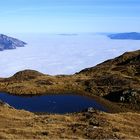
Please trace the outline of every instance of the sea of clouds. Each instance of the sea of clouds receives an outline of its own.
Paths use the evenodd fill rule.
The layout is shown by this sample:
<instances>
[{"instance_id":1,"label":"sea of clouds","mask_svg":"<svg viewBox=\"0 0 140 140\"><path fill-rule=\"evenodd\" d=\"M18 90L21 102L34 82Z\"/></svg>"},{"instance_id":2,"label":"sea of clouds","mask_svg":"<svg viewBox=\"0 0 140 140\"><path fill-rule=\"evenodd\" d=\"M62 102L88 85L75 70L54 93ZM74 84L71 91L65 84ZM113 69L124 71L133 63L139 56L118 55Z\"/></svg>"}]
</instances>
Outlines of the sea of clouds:
<instances>
[{"instance_id":1,"label":"sea of clouds","mask_svg":"<svg viewBox=\"0 0 140 140\"><path fill-rule=\"evenodd\" d=\"M63 74L72 74L81 70L85 68L94 66L104 61L115 57L127 51L131 51L140 49L140 41L136 40L113 40L109 39L106 35L92 34L37 34L12 34L9 36L15 37L19 39L28 43L26 47L19 48L12 50L6 50L0 52L0 77L7 77L11 76L17 72L23 70L27 69L31 69L39 71L43 73L52 75Z\"/></svg>"}]
</instances>

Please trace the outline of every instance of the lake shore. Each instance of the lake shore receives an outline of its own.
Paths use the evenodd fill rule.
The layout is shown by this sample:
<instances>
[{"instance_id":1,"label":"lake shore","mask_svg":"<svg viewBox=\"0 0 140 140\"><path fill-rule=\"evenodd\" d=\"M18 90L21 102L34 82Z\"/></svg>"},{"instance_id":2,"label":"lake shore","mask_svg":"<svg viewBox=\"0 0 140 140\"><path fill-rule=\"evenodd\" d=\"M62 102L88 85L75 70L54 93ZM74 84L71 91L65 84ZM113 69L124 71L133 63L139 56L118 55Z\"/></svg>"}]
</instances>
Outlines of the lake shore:
<instances>
[{"instance_id":1,"label":"lake shore","mask_svg":"<svg viewBox=\"0 0 140 140\"><path fill-rule=\"evenodd\" d=\"M34 70L27 70L21 71L17 73L11 77L7 78L0 78L0 91L16 95L33 95L52 94L73 93L79 94L81 95L93 97L103 104L109 107L110 104L116 105L120 108L127 108L131 110L140 111L140 95L139 97L140 89L139 83L140 81L139 67L140 65L139 61L140 55L140 50L136 50L138 51L124 53L124 54L118 57L104 62L94 67L87 68L75 74L71 75L55 75L57 76L46 75ZM119 100L123 97L124 101ZM112 102L108 102L108 100ZM113 110L115 109L110 109Z\"/></svg>"}]
</instances>

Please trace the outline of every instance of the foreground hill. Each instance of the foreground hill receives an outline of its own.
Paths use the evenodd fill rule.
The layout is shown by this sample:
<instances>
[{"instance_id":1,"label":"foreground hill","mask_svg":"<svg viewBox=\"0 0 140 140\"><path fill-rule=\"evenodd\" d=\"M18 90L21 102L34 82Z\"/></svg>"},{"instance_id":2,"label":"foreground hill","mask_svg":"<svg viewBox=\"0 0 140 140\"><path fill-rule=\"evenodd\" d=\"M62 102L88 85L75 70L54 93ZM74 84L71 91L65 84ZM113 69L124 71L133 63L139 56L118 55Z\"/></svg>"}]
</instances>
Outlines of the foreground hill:
<instances>
[{"instance_id":1,"label":"foreground hill","mask_svg":"<svg viewBox=\"0 0 140 140\"><path fill-rule=\"evenodd\" d=\"M1 34L0 35L0 51L2 51L6 49L15 49L17 47L23 47L27 44L26 43L15 38L9 37L5 35Z\"/></svg>"},{"instance_id":2,"label":"foreground hill","mask_svg":"<svg viewBox=\"0 0 140 140\"><path fill-rule=\"evenodd\" d=\"M31 94L35 95L38 94L48 94L52 93L56 94L63 93L68 93L70 92L83 94L93 96L99 96L111 101L122 106L122 105L128 108L134 109L136 110L140 110L140 50L137 51L124 53L124 54L118 57L104 62L94 67L88 68L81 71L80 72L73 75L61 75L55 76L45 75L36 71L31 70L27 70L19 72L12 76L13 77L3 79L2 77L0 80L0 91L7 92L14 94L24 95Z\"/></svg>"},{"instance_id":3,"label":"foreground hill","mask_svg":"<svg viewBox=\"0 0 140 140\"><path fill-rule=\"evenodd\" d=\"M126 40L124 39L136 40L140 40L140 33L135 32L131 32L129 33L119 33L113 34L109 34L108 37L112 39L121 39Z\"/></svg>"},{"instance_id":4,"label":"foreground hill","mask_svg":"<svg viewBox=\"0 0 140 140\"><path fill-rule=\"evenodd\" d=\"M43 139L41 140L48 139L139 139L140 137L140 123L138 123L140 119L140 114L138 113L129 113L131 112L124 113L112 114L100 112L93 110L88 110L84 112L72 114L59 115L53 114L36 114L29 112L21 110L17 110L12 108L5 105L0 104L0 139Z\"/></svg>"}]
</instances>

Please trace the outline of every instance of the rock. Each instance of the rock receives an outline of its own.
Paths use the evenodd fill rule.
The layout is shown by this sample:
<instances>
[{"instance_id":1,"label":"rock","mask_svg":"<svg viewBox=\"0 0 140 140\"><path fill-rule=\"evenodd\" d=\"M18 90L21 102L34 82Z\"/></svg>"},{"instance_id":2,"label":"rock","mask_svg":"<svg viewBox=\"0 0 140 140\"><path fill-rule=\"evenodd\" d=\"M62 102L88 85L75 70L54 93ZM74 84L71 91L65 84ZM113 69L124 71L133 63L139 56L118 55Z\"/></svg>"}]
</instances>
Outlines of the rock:
<instances>
[{"instance_id":1,"label":"rock","mask_svg":"<svg viewBox=\"0 0 140 140\"><path fill-rule=\"evenodd\" d=\"M92 125L98 127L99 125L99 121L95 118L93 118L89 120L89 125Z\"/></svg>"},{"instance_id":2,"label":"rock","mask_svg":"<svg viewBox=\"0 0 140 140\"><path fill-rule=\"evenodd\" d=\"M97 113L97 110L92 107L89 107L87 110L87 112L92 113Z\"/></svg>"},{"instance_id":3,"label":"rock","mask_svg":"<svg viewBox=\"0 0 140 140\"><path fill-rule=\"evenodd\" d=\"M1 100L0 101L0 106L3 106L11 108L11 106L7 103L6 103Z\"/></svg>"},{"instance_id":4,"label":"rock","mask_svg":"<svg viewBox=\"0 0 140 140\"><path fill-rule=\"evenodd\" d=\"M122 95L120 98L121 103L122 102L126 101L125 100L125 99Z\"/></svg>"}]
</instances>

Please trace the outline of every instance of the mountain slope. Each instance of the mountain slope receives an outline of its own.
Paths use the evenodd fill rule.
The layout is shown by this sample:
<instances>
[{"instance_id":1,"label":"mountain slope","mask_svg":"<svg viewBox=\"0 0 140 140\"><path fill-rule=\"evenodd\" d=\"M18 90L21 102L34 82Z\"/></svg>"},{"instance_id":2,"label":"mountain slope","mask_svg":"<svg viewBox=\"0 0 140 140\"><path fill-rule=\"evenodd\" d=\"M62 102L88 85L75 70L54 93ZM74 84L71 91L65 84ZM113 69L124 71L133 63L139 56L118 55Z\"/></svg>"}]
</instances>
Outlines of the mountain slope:
<instances>
[{"instance_id":1,"label":"mountain slope","mask_svg":"<svg viewBox=\"0 0 140 140\"><path fill-rule=\"evenodd\" d=\"M11 37L5 36L7 35L0 34L0 51L2 51L6 49L15 49L17 47L23 47L27 44L26 43L17 39Z\"/></svg>"},{"instance_id":2,"label":"mountain slope","mask_svg":"<svg viewBox=\"0 0 140 140\"><path fill-rule=\"evenodd\" d=\"M140 88L140 50L137 51L124 53L124 54L120 56L110 60L104 62L94 67L85 69L76 74L81 75L82 75L86 76L90 78L90 80L93 80L96 86L107 86L107 88L112 87L114 87L113 86L117 88L118 87L122 89L123 88L134 88L136 87L137 89ZM123 86L125 87L122 87Z\"/></svg>"},{"instance_id":3,"label":"mountain slope","mask_svg":"<svg viewBox=\"0 0 140 140\"><path fill-rule=\"evenodd\" d=\"M137 51L124 53L124 54L118 57L104 62L94 67L85 69L73 75L61 75L55 76L45 75L35 71L29 70L19 72L10 78L0 79L0 91L8 92L14 94L35 94L33 95L39 94L46 93L44 94L51 93L57 94L62 93L68 93L70 92L93 96L94 95L102 97L106 99L125 106L132 109L140 110L140 50Z\"/></svg>"},{"instance_id":4,"label":"mountain slope","mask_svg":"<svg viewBox=\"0 0 140 140\"><path fill-rule=\"evenodd\" d=\"M0 105L0 139L42 139L40 140L49 139L127 139L139 139L140 137L140 123L138 123L140 119L140 114L138 113L133 113L129 112L125 113L116 113L116 114L100 112L92 110L94 111L91 112L87 111L79 113L69 114L60 115L58 114L41 114L43 115L36 114L22 110L18 110L4 106Z\"/></svg>"},{"instance_id":5,"label":"mountain slope","mask_svg":"<svg viewBox=\"0 0 140 140\"><path fill-rule=\"evenodd\" d=\"M104 97L112 101L121 102L122 99L124 101L122 102L137 104L137 103L140 104L140 50L137 51L124 53L124 54L114 59L106 61L94 67L85 69L78 73L77 74L83 76L89 77L90 78L85 81L86 83L87 90L89 90L89 92L95 93L100 96Z\"/></svg>"}]
</instances>

